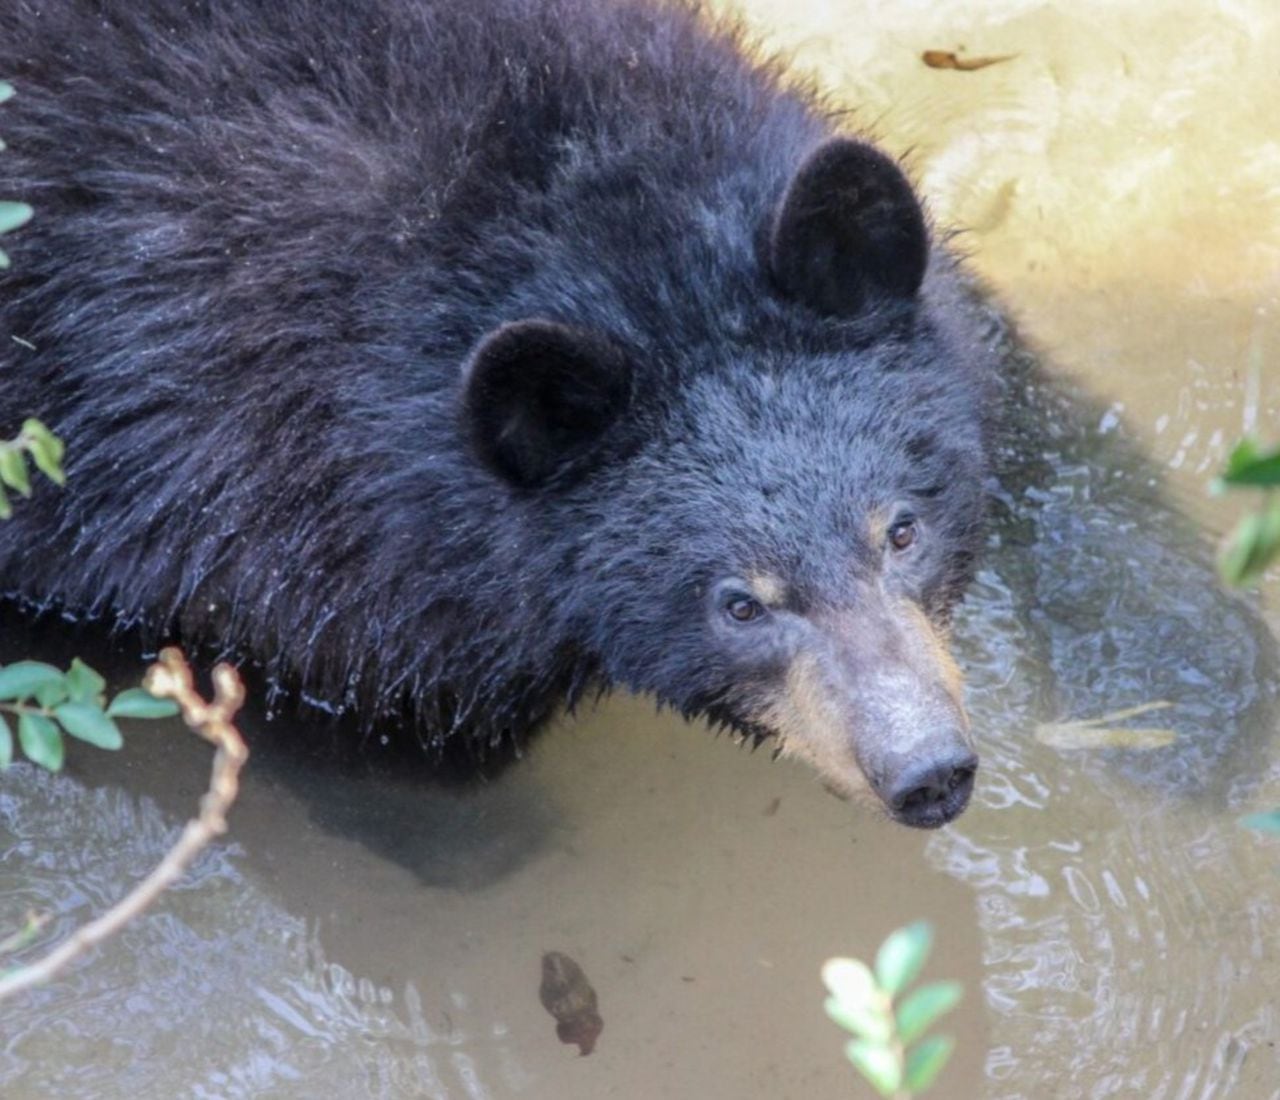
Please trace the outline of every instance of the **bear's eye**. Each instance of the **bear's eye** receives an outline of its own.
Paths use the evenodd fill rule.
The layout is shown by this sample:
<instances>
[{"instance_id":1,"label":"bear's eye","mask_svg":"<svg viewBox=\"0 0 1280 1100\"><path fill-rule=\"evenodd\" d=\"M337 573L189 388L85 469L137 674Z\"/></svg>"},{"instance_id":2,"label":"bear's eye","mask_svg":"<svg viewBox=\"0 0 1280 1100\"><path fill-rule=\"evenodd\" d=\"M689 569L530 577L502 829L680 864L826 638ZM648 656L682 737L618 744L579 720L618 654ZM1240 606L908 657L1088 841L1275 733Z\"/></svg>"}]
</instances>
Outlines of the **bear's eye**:
<instances>
[{"instance_id":1,"label":"bear's eye","mask_svg":"<svg viewBox=\"0 0 1280 1100\"><path fill-rule=\"evenodd\" d=\"M728 597L725 604L725 613L736 622L743 623L750 622L760 618L765 614L765 608L759 601L752 597L744 594L739 594Z\"/></svg>"},{"instance_id":2,"label":"bear's eye","mask_svg":"<svg viewBox=\"0 0 1280 1100\"><path fill-rule=\"evenodd\" d=\"M888 530L888 542L892 549L897 552L905 551L915 543L918 535L918 529L916 521L913 517L906 517L897 521Z\"/></svg>"}]
</instances>

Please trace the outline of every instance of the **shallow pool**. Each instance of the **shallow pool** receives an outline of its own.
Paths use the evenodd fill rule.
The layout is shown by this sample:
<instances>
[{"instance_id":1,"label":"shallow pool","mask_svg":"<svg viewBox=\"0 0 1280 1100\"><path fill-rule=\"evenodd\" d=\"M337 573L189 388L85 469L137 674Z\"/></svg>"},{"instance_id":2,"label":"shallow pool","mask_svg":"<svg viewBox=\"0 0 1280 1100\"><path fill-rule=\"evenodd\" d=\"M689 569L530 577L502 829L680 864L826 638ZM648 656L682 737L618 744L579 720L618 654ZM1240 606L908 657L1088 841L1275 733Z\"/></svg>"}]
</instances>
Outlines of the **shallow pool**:
<instances>
[{"instance_id":1,"label":"shallow pool","mask_svg":"<svg viewBox=\"0 0 1280 1100\"><path fill-rule=\"evenodd\" d=\"M1263 117L1276 101L1280 17L1243 0L1226 12L1205 5L899 4L751 1L749 14L843 94L860 98L891 145L911 147L940 221L969 221L976 269L998 287L1035 354L1017 358L989 558L956 627L984 763L974 807L940 834L912 833L829 796L801 767L775 763L622 697L556 724L519 765L473 792L440 786L408 772L333 767L296 746L328 735L254 712L244 722L255 749L230 836L146 916L56 984L0 1008L0 1093L9 1098L248 1097L815 1098L869 1095L842 1058L842 1035L823 1016L818 968L829 954L869 954L892 926L927 916L939 931L928 975L962 979L968 994L949 1024L960 1045L937 1096L1273 1100L1280 1095L1280 843L1242 829L1239 814L1280 805L1276 577L1264 589L1273 609L1216 587L1211 543L1240 507L1206 492L1234 437L1252 425L1280 436L1280 197L1276 138ZM50 941L108 904L170 845L207 780L205 747L175 724L137 730L123 753L76 752L59 778L20 765L0 778L0 921L16 926L29 907L54 913ZM589 1057L560 1042L539 998L542 954L554 949L577 961L597 993L605 1030ZM0 656L84 657L123 687L142 671L136 647L6 614ZM1155 701L1172 705L1128 723L1168 727L1173 744L1140 751L1045 744L1043 727ZM918 51L957 48L1018 58L974 73L924 69Z\"/></svg>"}]
</instances>

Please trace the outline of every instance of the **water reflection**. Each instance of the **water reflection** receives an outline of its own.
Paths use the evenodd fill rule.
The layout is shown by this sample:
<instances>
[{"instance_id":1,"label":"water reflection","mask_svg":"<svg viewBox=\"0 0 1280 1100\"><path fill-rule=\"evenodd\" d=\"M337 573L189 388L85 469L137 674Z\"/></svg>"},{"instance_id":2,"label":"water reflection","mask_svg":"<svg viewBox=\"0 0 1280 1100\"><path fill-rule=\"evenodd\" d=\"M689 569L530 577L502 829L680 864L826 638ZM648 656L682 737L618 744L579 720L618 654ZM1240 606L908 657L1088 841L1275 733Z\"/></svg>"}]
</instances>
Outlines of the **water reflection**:
<instances>
[{"instance_id":1,"label":"water reflection","mask_svg":"<svg viewBox=\"0 0 1280 1100\"><path fill-rule=\"evenodd\" d=\"M994 1041L987 1064L990 1097L1274 1097L1280 1068L1275 1051L1280 1025L1272 999L1280 922L1279 852L1235 824L1238 812L1280 801L1280 771L1275 752L1277 661L1275 642L1248 604L1216 587L1204 539L1156 491L1152 471L1078 394L1065 397L1030 372L1005 476L1002 512L991 557L960 628L975 723L986 731L981 806L929 847L933 860L977 889L984 940L984 987ZM1167 748L1059 753L1029 735L1039 721L1090 716L1154 700L1172 701L1167 720L1179 737ZM1035 438L1049 439L1044 466L1025 462Z\"/></svg>"},{"instance_id":2,"label":"water reflection","mask_svg":"<svg viewBox=\"0 0 1280 1100\"><path fill-rule=\"evenodd\" d=\"M252 731L259 750L234 821L236 844L208 853L165 904L59 984L5 1011L0 1087L11 1096L398 1096L451 1097L649 1095L836 1096L854 1087L819 1007L816 968L827 954L869 949L891 925L921 914L940 923L939 967L981 992L959 1016L960 1058L948 1075L954 1096L1276 1097L1280 1024L1272 996L1280 923L1280 851L1236 825L1238 812L1280 802L1276 748L1277 646L1250 605L1216 587L1203 537L1164 497L1152 469L1083 395L1043 382L1032 359L1011 346L1014 421L1006 442L991 554L958 625L985 770L973 808L954 826L927 840L824 797L802 770L770 765L622 699L548 736L522 765L467 796L404 776L327 769L282 747L279 728ZM164 850L203 782L207 761L196 740L173 729L118 757L77 755L71 779L18 768L0 782L0 895L13 922L29 906L56 913L55 935L107 904ZM1161 698L1176 742L1154 750L1058 751L1031 736L1037 723L1094 716ZM537 997L542 957L563 950L590 972L607 1026L590 1059L565 1051ZM63 661L93 639L16 622L7 626L2 660L21 649Z\"/></svg>"},{"instance_id":3,"label":"water reflection","mask_svg":"<svg viewBox=\"0 0 1280 1100\"><path fill-rule=\"evenodd\" d=\"M0 1074L5 1096L114 1097L259 1097L297 1090L296 1095L491 1096L474 1067L475 1056L459 1050L472 1028L463 1006L454 1006L448 1035L428 1024L414 986L398 999L391 990L327 961L307 922L273 903L239 869L241 850L234 845L208 850L164 906L61 981L5 1008ZM0 788L0 879L7 913L28 904L59 915L52 933L61 938L88 910L99 911L116 898L123 884L141 876L173 837L173 823L154 803L111 788L92 790L21 765Z\"/></svg>"},{"instance_id":4,"label":"water reflection","mask_svg":"<svg viewBox=\"0 0 1280 1100\"><path fill-rule=\"evenodd\" d=\"M807 771L741 752L632 701L619 700L545 738L527 762L473 795L471 821L487 815L486 836L518 856L475 882L447 881L417 860L389 857L400 835L433 847L413 817L433 822L458 795L418 786L418 797L320 769L287 777L265 751L253 759L233 819L234 847L210 854L190 882L56 986L1 1012L0 1092L16 1097L253 1096L596 1097L615 1094L783 1096L797 1079L809 1095L837 1095L851 1084L837 1034L822 1015L817 967L827 955L876 941L904 911L948 918L940 933L939 966L976 982L978 947L966 889L926 866L923 835L860 816L819 789ZM4 776L0 835L0 898L16 919L28 905L58 913L57 934L104 906L164 850L200 790L208 765L204 747L181 731L149 728L124 755L76 754L71 775L53 779L25 766ZM539 997L543 956L565 952L589 973L606 1027L590 1058L562 1045ZM987 1042L980 1012L958 1020L963 1047L952 1078L976 1092ZM105 653L29 633L0 637L0 661L20 647L57 660L78 648L114 674ZM372 811L358 833L344 836L335 824L357 816L360 801ZM350 802L322 823L317 805ZM255 745L283 731L249 730Z\"/></svg>"}]
</instances>

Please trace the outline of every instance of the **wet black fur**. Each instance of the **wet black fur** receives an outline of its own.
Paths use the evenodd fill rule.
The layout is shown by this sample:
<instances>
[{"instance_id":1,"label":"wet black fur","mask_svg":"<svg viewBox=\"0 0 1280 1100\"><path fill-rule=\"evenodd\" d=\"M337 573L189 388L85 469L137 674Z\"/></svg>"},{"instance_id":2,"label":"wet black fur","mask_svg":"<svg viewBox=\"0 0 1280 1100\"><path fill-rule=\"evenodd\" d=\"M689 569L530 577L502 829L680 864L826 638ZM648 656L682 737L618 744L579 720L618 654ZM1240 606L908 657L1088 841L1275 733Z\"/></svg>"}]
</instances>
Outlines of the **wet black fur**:
<instances>
[{"instance_id":1,"label":"wet black fur","mask_svg":"<svg viewBox=\"0 0 1280 1100\"><path fill-rule=\"evenodd\" d=\"M822 204L784 219L779 204L805 159L838 129L817 96L750 55L740 31L682 6L588 0L209 0L11 0L0 28L0 72L19 92L1 111L0 195L30 201L38 215L4 242L14 264L0 285L0 430L37 414L68 440L68 489L42 488L0 532L0 588L26 601L104 617L251 657L301 692L372 721L395 714L426 743L450 738L480 748L523 737L563 700L597 684L651 691L676 707L734 718L740 665L709 638L702 600L717 576L763 570L785 575L796 607L840 606L879 559L864 532L868 513L907 502L929 535L901 586L942 621L969 578L980 539L987 355L971 330L952 261L935 247L918 296L925 230L843 235L859 266L841 271L803 251L824 238ZM510 408L488 403L468 418L464 379L486 369L531 393L538 386L477 351L498 327L532 318L600 343L600 393L528 450ZM889 186L889 217L911 219L915 204Z\"/></svg>"}]
</instances>

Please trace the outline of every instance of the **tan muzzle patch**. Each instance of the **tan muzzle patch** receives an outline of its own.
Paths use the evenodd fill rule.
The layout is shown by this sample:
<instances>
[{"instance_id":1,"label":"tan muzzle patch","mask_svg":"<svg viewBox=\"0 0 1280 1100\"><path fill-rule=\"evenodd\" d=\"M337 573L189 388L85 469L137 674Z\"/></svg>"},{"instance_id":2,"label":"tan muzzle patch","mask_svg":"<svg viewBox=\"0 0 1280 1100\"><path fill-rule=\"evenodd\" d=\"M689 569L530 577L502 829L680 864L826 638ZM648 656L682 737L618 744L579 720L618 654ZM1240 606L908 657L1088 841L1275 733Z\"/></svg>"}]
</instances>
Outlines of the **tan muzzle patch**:
<instances>
[{"instance_id":1,"label":"tan muzzle patch","mask_svg":"<svg viewBox=\"0 0 1280 1100\"><path fill-rule=\"evenodd\" d=\"M779 755L806 760L836 793L850 797L873 787L866 771L885 757L926 751L931 731L945 727L953 738L957 731L968 743L969 731L963 708L963 678L942 634L913 602L884 603L881 612L833 617L816 636L815 644L796 653L779 690L761 708L758 718L779 736Z\"/></svg>"}]
</instances>

